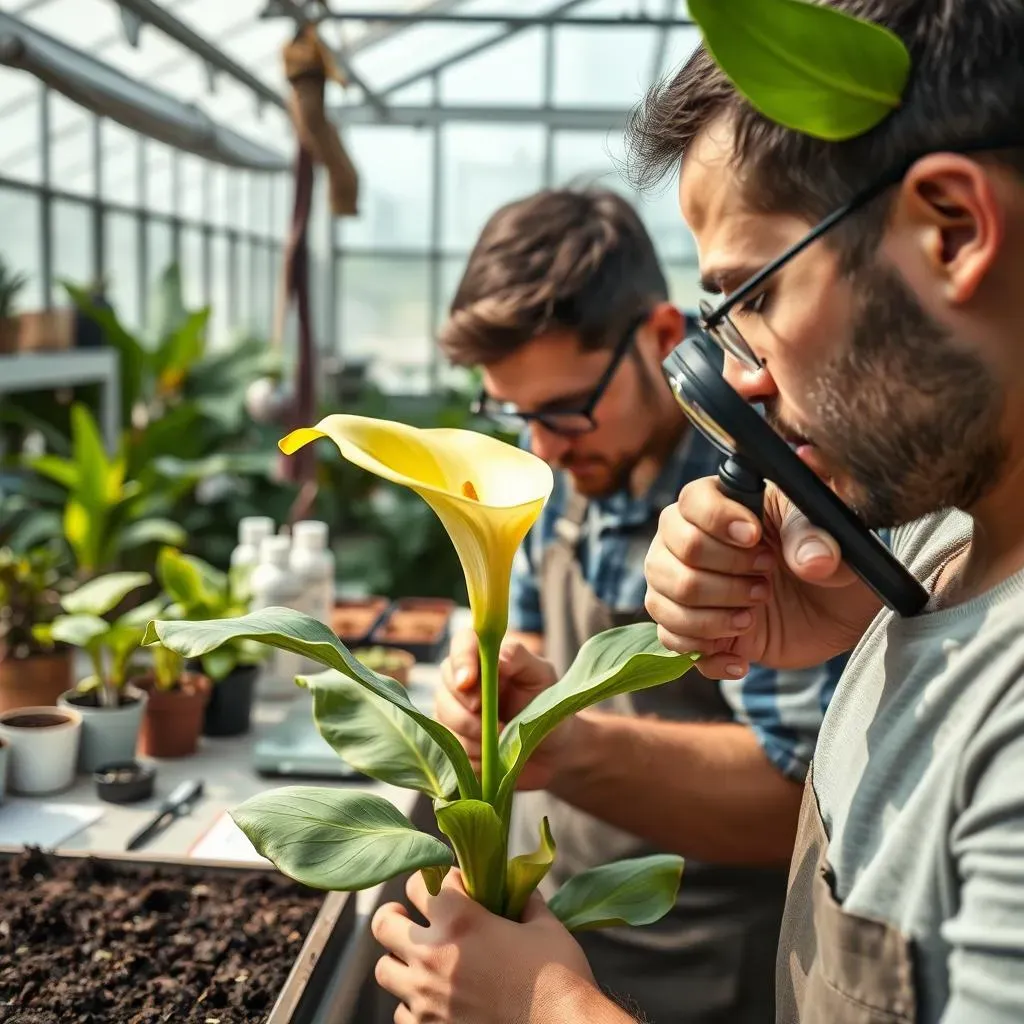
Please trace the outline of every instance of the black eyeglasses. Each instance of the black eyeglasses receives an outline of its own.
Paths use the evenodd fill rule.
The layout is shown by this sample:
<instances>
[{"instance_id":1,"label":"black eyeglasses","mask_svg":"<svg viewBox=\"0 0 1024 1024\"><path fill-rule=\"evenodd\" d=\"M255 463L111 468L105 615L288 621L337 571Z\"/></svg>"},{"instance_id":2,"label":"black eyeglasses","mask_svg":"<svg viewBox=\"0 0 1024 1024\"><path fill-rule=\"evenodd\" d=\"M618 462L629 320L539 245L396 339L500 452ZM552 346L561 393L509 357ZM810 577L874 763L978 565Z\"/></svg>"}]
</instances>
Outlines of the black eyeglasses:
<instances>
[{"instance_id":1,"label":"black eyeglasses","mask_svg":"<svg viewBox=\"0 0 1024 1024\"><path fill-rule=\"evenodd\" d=\"M761 269L715 307L705 299L700 302L701 326L708 336L724 351L735 358L747 369L758 370L763 364L730 318L731 311L751 298L768 278L845 218L860 209L887 189L899 183L917 160L941 149L930 149L918 153L859 192L851 199L821 221L806 235ZM948 151L966 154L979 151L1024 147L1024 138L1011 139L985 139L948 148Z\"/></svg>"},{"instance_id":2,"label":"black eyeglasses","mask_svg":"<svg viewBox=\"0 0 1024 1024\"><path fill-rule=\"evenodd\" d=\"M647 320L649 313L645 312L634 319L614 349L611 360L603 374L586 401L580 406L560 408L556 405L537 412L524 412L512 403L500 402L491 398L483 387L472 404L471 413L484 416L509 430L518 431L531 422L537 422L551 432L564 436L576 436L591 432L596 428L595 410L625 357L635 341L637 329Z\"/></svg>"}]
</instances>

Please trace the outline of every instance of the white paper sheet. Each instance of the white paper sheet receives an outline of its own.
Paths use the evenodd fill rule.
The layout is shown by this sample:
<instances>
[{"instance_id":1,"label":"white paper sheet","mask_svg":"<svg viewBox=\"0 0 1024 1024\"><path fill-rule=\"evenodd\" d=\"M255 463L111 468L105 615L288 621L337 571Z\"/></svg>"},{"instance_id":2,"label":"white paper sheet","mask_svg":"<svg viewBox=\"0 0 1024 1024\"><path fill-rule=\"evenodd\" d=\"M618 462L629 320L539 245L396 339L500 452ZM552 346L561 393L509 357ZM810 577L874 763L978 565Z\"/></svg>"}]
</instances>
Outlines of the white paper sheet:
<instances>
[{"instance_id":1,"label":"white paper sheet","mask_svg":"<svg viewBox=\"0 0 1024 1024\"><path fill-rule=\"evenodd\" d=\"M267 864L271 863L257 852L249 840L233 821L226 811L214 823L197 841L188 852L190 856L197 859Z\"/></svg>"},{"instance_id":2,"label":"white paper sheet","mask_svg":"<svg viewBox=\"0 0 1024 1024\"><path fill-rule=\"evenodd\" d=\"M54 849L103 816L103 808L92 805L54 804L8 798L6 802L0 805L0 845L23 846L38 846L45 849Z\"/></svg>"}]
</instances>

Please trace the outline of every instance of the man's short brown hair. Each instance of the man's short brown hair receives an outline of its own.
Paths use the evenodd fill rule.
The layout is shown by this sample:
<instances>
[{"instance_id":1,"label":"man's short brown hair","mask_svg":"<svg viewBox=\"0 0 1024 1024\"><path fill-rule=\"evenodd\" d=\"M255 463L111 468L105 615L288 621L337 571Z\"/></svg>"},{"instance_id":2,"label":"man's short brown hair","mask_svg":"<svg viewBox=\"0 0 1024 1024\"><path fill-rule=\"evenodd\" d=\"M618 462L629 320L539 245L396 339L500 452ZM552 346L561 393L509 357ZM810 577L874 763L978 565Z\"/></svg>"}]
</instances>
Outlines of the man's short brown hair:
<instances>
[{"instance_id":1,"label":"man's short brown hair","mask_svg":"<svg viewBox=\"0 0 1024 1024\"><path fill-rule=\"evenodd\" d=\"M595 189L546 190L502 207L490 218L473 250L438 340L447 358L456 365L485 365L501 360L537 336L556 330L574 333L584 348L593 349L614 345L631 320L668 296L667 285L651 240L634 208L615 192Z\"/></svg>"},{"instance_id":2,"label":"man's short brown hair","mask_svg":"<svg viewBox=\"0 0 1024 1024\"><path fill-rule=\"evenodd\" d=\"M725 117L734 127L734 164L741 174L747 199L757 210L796 214L812 222L823 218L880 175L928 152L999 138L1016 142L1021 148L995 152L995 157L1024 168L1024 4L1019 0L824 0L827 5L887 27L905 42L912 60L911 77L900 107L870 132L843 143L824 142L782 127L759 114L741 97L701 45L673 79L654 87L631 117L627 133L630 175L635 186L643 190L677 167L695 138L711 123ZM829 236L853 264L877 246L889 204L882 198Z\"/></svg>"}]
</instances>

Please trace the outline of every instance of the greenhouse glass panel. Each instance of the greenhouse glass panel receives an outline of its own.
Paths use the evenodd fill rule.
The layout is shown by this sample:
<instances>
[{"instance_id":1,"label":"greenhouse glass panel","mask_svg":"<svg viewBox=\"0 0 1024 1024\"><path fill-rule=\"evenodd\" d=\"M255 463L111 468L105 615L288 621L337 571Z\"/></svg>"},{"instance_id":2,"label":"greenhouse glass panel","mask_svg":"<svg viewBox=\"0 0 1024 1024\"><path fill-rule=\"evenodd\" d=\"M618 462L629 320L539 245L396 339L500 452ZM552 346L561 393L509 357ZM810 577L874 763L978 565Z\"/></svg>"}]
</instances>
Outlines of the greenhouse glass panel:
<instances>
[{"instance_id":1,"label":"greenhouse glass panel","mask_svg":"<svg viewBox=\"0 0 1024 1024\"><path fill-rule=\"evenodd\" d=\"M440 97L442 103L476 105L499 104L539 106L544 102L544 34L538 27L519 33L475 56L458 63L440 75Z\"/></svg>"},{"instance_id":2,"label":"greenhouse glass panel","mask_svg":"<svg viewBox=\"0 0 1024 1024\"><path fill-rule=\"evenodd\" d=\"M104 218L104 248L105 270L108 288L107 295L122 322L131 330L138 330L141 324L139 263L139 223L137 215L108 210Z\"/></svg>"},{"instance_id":3,"label":"greenhouse glass panel","mask_svg":"<svg viewBox=\"0 0 1024 1024\"><path fill-rule=\"evenodd\" d=\"M157 213L174 214L176 207L173 166L173 152L170 147L148 138L145 142L145 163L146 169L144 191L146 209Z\"/></svg>"},{"instance_id":4,"label":"greenhouse glass panel","mask_svg":"<svg viewBox=\"0 0 1024 1024\"><path fill-rule=\"evenodd\" d=\"M43 302L42 253L41 240L41 206L39 197L32 192L8 187L0 187L0 220L6 227L0 235L0 256L12 272L19 272L27 275L27 283L17 299L17 308L22 311L29 311L40 307Z\"/></svg>"},{"instance_id":5,"label":"greenhouse glass panel","mask_svg":"<svg viewBox=\"0 0 1024 1024\"><path fill-rule=\"evenodd\" d=\"M186 219L196 221L204 220L206 216L206 185L207 163L200 158L188 153L178 153L179 165L180 193L178 204L179 214Z\"/></svg>"},{"instance_id":6,"label":"greenhouse glass panel","mask_svg":"<svg viewBox=\"0 0 1024 1024\"><path fill-rule=\"evenodd\" d=\"M180 233L180 263L184 300L188 308L194 309L206 306L208 299L208 281L206 271L205 246L205 235L200 229L185 226Z\"/></svg>"},{"instance_id":7,"label":"greenhouse glass panel","mask_svg":"<svg viewBox=\"0 0 1024 1024\"><path fill-rule=\"evenodd\" d=\"M642 97L650 84L656 34L655 30L634 28L626 29L558 26L555 30L554 106L626 109Z\"/></svg>"},{"instance_id":8,"label":"greenhouse glass panel","mask_svg":"<svg viewBox=\"0 0 1024 1024\"><path fill-rule=\"evenodd\" d=\"M101 188L103 198L110 202L135 208L139 203L139 147L142 141L137 134L126 129L116 122L104 119L101 125L102 155Z\"/></svg>"},{"instance_id":9,"label":"greenhouse glass panel","mask_svg":"<svg viewBox=\"0 0 1024 1024\"><path fill-rule=\"evenodd\" d=\"M84 203L65 200L54 200L51 209L51 254L53 281L52 300L55 305L63 305L69 301L67 293L61 284L62 279L81 287L86 287L94 283L95 277L92 208Z\"/></svg>"},{"instance_id":10,"label":"greenhouse glass panel","mask_svg":"<svg viewBox=\"0 0 1024 1024\"><path fill-rule=\"evenodd\" d=\"M0 177L38 184L42 175L41 117L41 103L42 89L39 83L25 72L0 67Z\"/></svg>"},{"instance_id":11,"label":"greenhouse glass panel","mask_svg":"<svg viewBox=\"0 0 1024 1024\"><path fill-rule=\"evenodd\" d=\"M346 247L426 249L430 245L433 189L433 134L430 130L402 127L361 126L349 128L345 133L345 141L360 178L359 215L354 218L340 218L335 221L337 235Z\"/></svg>"},{"instance_id":12,"label":"greenhouse glass panel","mask_svg":"<svg viewBox=\"0 0 1024 1024\"><path fill-rule=\"evenodd\" d=\"M173 234L170 222L160 218L151 218L146 225L146 267L147 281L145 282L147 295L151 295L167 268L174 261L173 244ZM153 314L150 308L148 315Z\"/></svg>"},{"instance_id":13,"label":"greenhouse glass panel","mask_svg":"<svg viewBox=\"0 0 1024 1024\"><path fill-rule=\"evenodd\" d=\"M50 113L50 180L53 187L60 191L90 196L95 195L94 115L52 90L49 97Z\"/></svg>"},{"instance_id":14,"label":"greenhouse glass panel","mask_svg":"<svg viewBox=\"0 0 1024 1024\"><path fill-rule=\"evenodd\" d=\"M446 125L442 131L443 163L443 217L442 247L449 251L468 250L473 246L484 224L498 207L538 190L543 185L544 167L545 131L539 126L502 126L472 123Z\"/></svg>"},{"instance_id":15,"label":"greenhouse glass panel","mask_svg":"<svg viewBox=\"0 0 1024 1024\"><path fill-rule=\"evenodd\" d=\"M230 312L230 290L229 253L226 235L215 233L211 240L209 282L209 300L211 307L209 338L214 346L223 348L230 340L231 333Z\"/></svg>"}]
</instances>

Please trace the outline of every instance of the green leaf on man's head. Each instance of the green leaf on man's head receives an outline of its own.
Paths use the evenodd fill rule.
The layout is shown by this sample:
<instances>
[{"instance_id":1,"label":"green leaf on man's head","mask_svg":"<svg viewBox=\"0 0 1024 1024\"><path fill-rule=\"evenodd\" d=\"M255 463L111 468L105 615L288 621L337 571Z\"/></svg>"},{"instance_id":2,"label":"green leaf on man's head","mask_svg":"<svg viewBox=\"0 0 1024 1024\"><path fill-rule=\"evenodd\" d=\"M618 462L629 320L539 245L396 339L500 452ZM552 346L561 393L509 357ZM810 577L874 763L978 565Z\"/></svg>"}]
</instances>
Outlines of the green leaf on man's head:
<instances>
[{"instance_id":1,"label":"green leaf on man's head","mask_svg":"<svg viewBox=\"0 0 1024 1024\"><path fill-rule=\"evenodd\" d=\"M505 916L512 920L519 920L531 895L547 874L554 861L556 853L556 845L551 833L548 818L544 816L540 826L540 844L536 851L514 857L508 862L506 881L506 897Z\"/></svg>"},{"instance_id":2,"label":"green leaf on man's head","mask_svg":"<svg viewBox=\"0 0 1024 1024\"><path fill-rule=\"evenodd\" d=\"M302 884L322 890L355 891L365 889L406 872L429 867L452 865L453 855L448 845L420 831L388 801L374 794L331 788L292 786L258 794L230 812L232 818L260 854L270 860L284 874Z\"/></svg>"},{"instance_id":3,"label":"green leaf on man's head","mask_svg":"<svg viewBox=\"0 0 1024 1024\"><path fill-rule=\"evenodd\" d=\"M852 16L827 5L800 0L689 0L689 12L702 31L707 51L743 97L766 118L795 131L829 141L840 141L862 135L876 126L899 106L911 71L910 55L901 39L883 26Z\"/></svg>"},{"instance_id":4,"label":"green leaf on man's head","mask_svg":"<svg viewBox=\"0 0 1024 1024\"><path fill-rule=\"evenodd\" d=\"M337 671L333 670L300 678L298 682L313 693L313 716L320 734L344 761L363 774L392 785L421 791L435 799L448 799L457 788L455 772L445 753L425 729L404 710L359 682Z\"/></svg>"},{"instance_id":5,"label":"green leaf on man's head","mask_svg":"<svg viewBox=\"0 0 1024 1024\"><path fill-rule=\"evenodd\" d=\"M548 904L549 908L570 932L614 926L640 926L655 923L671 910L675 903L684 865L684 859L674 855L659 854L597 866L572 877L554 894Z\"/></svg>"}]
</instances>

